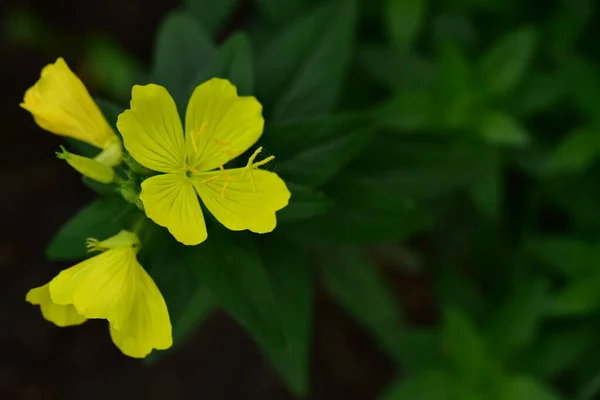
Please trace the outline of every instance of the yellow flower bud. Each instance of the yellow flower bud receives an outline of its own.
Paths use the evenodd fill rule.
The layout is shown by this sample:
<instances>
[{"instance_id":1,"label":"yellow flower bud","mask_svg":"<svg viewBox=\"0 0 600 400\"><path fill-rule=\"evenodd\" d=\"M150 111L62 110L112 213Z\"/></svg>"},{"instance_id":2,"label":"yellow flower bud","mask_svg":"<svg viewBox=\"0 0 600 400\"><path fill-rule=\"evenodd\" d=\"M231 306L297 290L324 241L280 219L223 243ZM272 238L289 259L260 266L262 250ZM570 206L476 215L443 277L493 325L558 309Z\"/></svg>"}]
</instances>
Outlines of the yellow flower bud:
<instances>
[{"instance_id":1,"label":"yellow flower bud","mask_svg":"<svg viewBox=\"0 0 600 400\"><path fill-rule=\"evenodd\" d=\"M115 179L115 172L113 168L102 163L96 160L70 153L61 146L62 152L57 152L56 154L59 159L64 159L72 167L84 176L99 182L106 184L112 183Z\"/></svg>"},{"instance_id":2,"label":"yellow flower bud","mask_svg":"<svg viewBox=\"0 0 600 400\"><path fill-rule=\"evenodd\" d=\"M30 88L26 92L21 106L32 114L37 124L44 129L58 135L70 137L84 142L103 150L110 146L120 145L119 138L110 126L82 82L70 69L63 58L58 58L54 64L50 64L43 68L40 79Z\"/></svg>"}]
</instances>

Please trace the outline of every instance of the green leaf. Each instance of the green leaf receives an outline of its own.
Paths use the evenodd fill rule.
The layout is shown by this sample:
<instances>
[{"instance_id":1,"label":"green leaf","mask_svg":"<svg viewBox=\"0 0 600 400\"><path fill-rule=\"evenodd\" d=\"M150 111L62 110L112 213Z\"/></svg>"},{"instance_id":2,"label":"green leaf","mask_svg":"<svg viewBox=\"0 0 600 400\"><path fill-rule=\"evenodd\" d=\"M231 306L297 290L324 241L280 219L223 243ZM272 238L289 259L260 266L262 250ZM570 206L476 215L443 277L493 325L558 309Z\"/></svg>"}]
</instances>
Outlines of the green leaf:
<instances>
[{"instance_id":1,"label":"green leaf","mask_svg":"<svg viewBox=\"0 0 600 400\"><path fill-rule=\"evenodd\" d=\"M268 127L263 139L265 148L277 156L277 171L284 179L314 187L319 186L332 179L362 148L369 138L372 131L369 119L362 117L353 117L342 116L319 118L288 123L275 124Z\"/></svg>"},{"instance_id":2,"label":"green leaf","mask_svg":"<svg viewBox=\"0 0 600 400\"><path fill-rule=\"evenodd\" d=\"M597 157L600 152L600 145L597 130L589 128L579 128L570 132L567 136L549 156L548 164L546 168L551 172L581 172L592 166Z\"/></svg>"},{"instance_id":3,"label":"green leaf","mask_svg":"<svg viewBox=\"0 0 600 400\"><path fill-rule=\"evenodd\" d=\"M534 53L536 42L536 32L529 28L524 28L510 33L501 39L482 56L479 66L481 76L490 93L497 96L506 94L513 90L520 82L530 64Z\"/></svg>"},{"instance_id":4,"label":"green leaf","mask_svg":"<svg viewBox=\"0 0 600 400\"><path fill-rule=\"evenodd\" d=\"M115 196L119 195L118 189L112 184L104 184L91 179L87 177L82 177L82 183L99 194L105 196Z\"/></svg>"},{"instance_id":5,"label":"green leaf","mask_svg":"<svg viewBox=\"0 0 600 400\"><path fill-rule=\"evenodd\" d=\"M378 400L408 400L412 399L417 400L454 400L454 383L451 377L444 372L436 370L431 370L423 373L401 378L389 388L385 392Z\"/></svg>"},{"instance_id":6,"label":"green leaf","mask_svg":"<svg viewBox=\"0 0 600 400\"><path fill-rule=\"evenodd\" d=\"M501 217L504 183L502 166L502 161L498 152L491 152L490 158L480 165L483 175L480 180L470 187L470 192L474 205L481 214L492 221L499 221Z\"/></svg>"},{"instance_id":7,"label":"green leaf","mask_svg":"<svg viewBox=\"0 0 600 400\"><path fill-rule=\"evenodd\" d=\"M290 203L283 209L277 213L277 219L279 223L289 223L307 219L324 214L333 206L332 201L325 195L306 186L286 182L287 186L291 193Z\"/></svg>"},{"instance_id":8,"label":"green leaf","mask_svg":"<svg viewBox=\"0 0 600 400\"><path fill-rule=\"evenodd\" d=\"M358 321L373 337L383 350L397 359L401 359L403 350L402 343L402 336L404 329L402 312L385 280L366 257L356 250L350 249L333 251L323 256L320 266L320 274L324 285L346 311Z\"/></svg>"},{"instance_id":9,"label":"green leaf","mask_svg":"<svg viewBox=\"0 0 600 400\"><path fill-rule=\"evenodd\" d=\"M174 240L167 230L152 224L148 220L147 224L148 228L141 234L142 247L138 257L140 262L153 278L164 298L168 308L172 326L173 347L166 352L176 351L194 330L204 322L214 308L214 304L211 294L205 286L198 272L197 266L187 261L185 248ZM165 352L153 352L147 361L152 362L156 361Z\"/></svg>"},{"instance_id":10,"label":"green leaf","mask_svg":"<svg viewBox=\"0 0 600 400\"><path fill-rule=\"evenodd\" d=\"M211 78L216 77L228 79L237 87L238 94L242 96L247 96L253 94L254 86L254 76L252 54L249 41L245 34L241 33L236 33L231 36L217 51L212 59L208 69L201 71L200 75L195 78L192 89L199 84Z\"/></svg>"},{"instance_id":11,"label":"green leaf","mask_svg":"<svg viewBox=\"0 0 600 400\"><path fill-rule=\"evenodd\" d=\"M555 316L584 316L593 314L600 309L600 293L597 289L600 284L600 270L596 270L586 276L577 277L573 280L563 289L559 292L550 304L548 308L548 312Z\"/></svg>"},{"instance_id":12,"label":"green leaf","mask_svg":"<svg viewBox=\"0 0 600 400\"><path fill-rule=\"evenodd\" d=\"M501 111L493 110L483 116L479 130L484 139L488 141L490 144L494 144L515 147L524 147L530 143L530 138L529 134L519 121L515 119L511 116Z\"/></svg>"},{"instance_id":13,"label":"green leaf","mask_svg":"<svg viewBox=\"0 0 600 400\"><path fill-rule=\"evenodd\" d=\"M175 11L168 14L160 24L155 50L151 82L165 86L175 100L182 116L191 93L191 86L200 72L209 66L214 50L214 46L210 38L194 18L186 13Z\"/></svg>"},{"instance_id":14,"label":"green leaf","mask_svg":"<svg viewBox=\"0 0 600 400\"><path fill-rule=\"evenodd\" d=\"M268 238L262 242L261 251L264 260L264 264L272 285L281 321L283 336L286 344L282 347L272 346L268 343L263 344L266 353L291 390L298 396L302 397L306 395L308 390L308 380L311 330L313 317L312 296L312 286L310 265L304 253L298 248L292 246L280 240Z\"/></svg>"},{"instance_id":15,"label":"green leaf","mask_svg":"<svg viewBox=\"0 0 600 400\"><path fill-rule=\"evenodd\" d=\"M486 303L485 298L475 283L473 278L461 272L455 266L448 262L442 262L440 266L436 268L435 281L435 285L437 301L440 306L450 306L459 308L473 316L480 316L486 311Z\"/></svg>"},{"instance_id":16,"label":"green leaf","mask_svg":"<svg viewBox=\"0 0 600 400\"><path fill-rule=\"evenodd\" d=\"M349 60L356 22L356 0L335 0L327 2L285 29L273 39L258 59L257 78L257 97L269 112L270 120L277 121L306 117L328 113L336 102Z\"/></svg>"},{"instance_id":17,"label":"green leaf","mask_svg":"<svg viewBox=\"0 0 600 400\"><path fill-rule=\"evenodd\" d=\"M97 200L87 205L61 227L46 248L46 257L52 260L71 260L83 258L87 256L86 239L95 238L102 240L111 237L123 229L131 229L135 220L141 216L139 210L119 197L106 197Z\"/></svg>"},{"instance_id":18,"label":"green leaf","mask_svg":"<svg viewBox=\"0 0 600 400\"><path fill-rule=\"evenodd\" d=\"M220 0L216 1L206 0L183 0L184 7L197 19L204 29L213 36L222 31L228 18L234 10L239 0Z\"/></svg>"},{"instance_id":19,"label":"green leaf","mask_svg":"<svg viewBox=\"0 0 600 400\"><path fill-rule=\"evenodd\" d=\"M533 282L524 281L510 293L508 298L498 311L493 314L490 330L491 342L493 346L492 351L505 359L520 353L534 344L542 321L546 314L547 307L550 301L548 282L539 277L538 280Z\"/></svg>"},{"instance_id":20,"label":"green leaf","mask_svg":"<svg viewBox=\"0 0 600 400\"><path fill-rule=\"evenodd\" d=\"M528 116L529 115L543 112L558 102L565 91L564 83L553 74L541 74L537 73L528 78L523 84L519 92L515 97L514 102L515 111L520 115Z\"/></svg>"},{"instance_id":21,"label":"green leaf","mask_svg":"<svg viewBox=\"0 0 600 400\"><path fill-rule=\"evenodd\" d=\"M302 14L302 10L306 8L308 1L306 0L288 0L284 1L278 0L257 0L257 5L261 14L263 14L270 23L279 26L283 26L287 23L294 20L297 16Z\"/></svg>"},{"instance_id":22,"label":"green leaf","mask_svg":"<svg viewBox=\"0 0 600 400\"><path fill-rule=\"evenodd\" d=\"M200 246L196 246L186 249L189 264L196 269L200 279L212 294L216 302L220 305L260 343L275 347L283 345L283 337L273 290L262 260L250 236L244 233L234 233L221 231L216 228L211 230L211 236Z\"/></svg>"},{"instance_id":23,"label":"green leaf","mask_svg":"<svg viewBox=\"0 0 600 400\"><path fill-rule=\"evenodd\" d=\"M382 104L376 112L376 117L379 123L387 127L398 129L404 131L417 131L429 128L435 123L436 109L436 96L434 92L429 90L409 90L400 92Z\"/></svg>"},{"instance_id":24,"label":"green leaf","mask_svg":"<svg viewBox=\"0 0 600 400\"><path fill-rule=\"evenodd\" d=\"M488 364L487 357L487 350L483 341L478 331L471 321L462 313L457 309L449 308L444 313L444 322L443 329L444 341L448 354L449 360L453 366L453 371L460 383L470 387L477 387L485 377Z\"/></svg>"},{"instance_id":25,"label":"green leaf","mask_svg":"<svg viewBox=\"0 0 600 400\"><path fill-rule=\"evenodd\" d=\"M427 7L427 0L386 0L383 16L386 24L387 32L392 44L399 49L405 49L409 48L416 38L422 25Z\"/></svg>"},{"instance_id":26,"label":"green leaf","mask_svg":"<svg viewBox=\"0 0 600 400\"><path fill-rule=\"evenodd\" d=\"M557 236L548 236L530 237L525 243L525 251L532 261L539 263L547 267L550 267L552 272L557 273L563 276L571 277L584 275L593 270L600 260L600 251L597 245L576 237L556 235Z\"/></svg>"},{"instance_id":27,"label":"green leaf","mask_svg":"<svg viewBox=\"0 0 600 400\"><path fill-rule=\"evenodd\" d=\"M512 378L508 381L504 391L505 395L502 400L559 400L562 398L553 392L553 390L542 383L534 380L532 377L521 376Z\"/></svg>"},{"instance_id":28,"label":"green leaf","mask_svg":"<svg viewBox=\"0 0 600 400\"><path fill-rule=\"evenodd\" d=\"M116 126L118 116L127 108L120 105L105 99L98 98L94 98L94 100L100 109L110 125L114 129L115 133L120 134Z\"/></svg>"},{"instance_id":29,"label":"green leaf","mask_svg":"<svg viewBox=\"0 0 600 400\"><path fill-rule=\"evenodd\" d=\"M589 324L585 325L571 323L564 328L551 330L545 329L537 339L530 351L525 354L524 358L529 366L527 369L540 378L546 380L553 380L560 374L570 369L579 362L581 356L591 349L596 342L597 334L595 328Z\"/></svg>"}]
</instances>

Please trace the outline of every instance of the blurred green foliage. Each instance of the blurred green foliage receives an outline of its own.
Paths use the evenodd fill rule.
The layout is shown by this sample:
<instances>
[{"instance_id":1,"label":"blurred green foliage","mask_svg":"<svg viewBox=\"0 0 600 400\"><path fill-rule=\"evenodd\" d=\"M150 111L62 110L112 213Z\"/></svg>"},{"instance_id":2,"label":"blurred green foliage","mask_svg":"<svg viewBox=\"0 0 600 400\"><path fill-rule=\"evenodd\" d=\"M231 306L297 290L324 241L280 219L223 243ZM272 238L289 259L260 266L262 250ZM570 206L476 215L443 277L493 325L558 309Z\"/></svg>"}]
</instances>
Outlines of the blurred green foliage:
<instances>
[{"instance_id":1,"label":"blurred green foliage","mask_svg":"<svg viewBox=\"0 0 600 400\"><path fill-rule=\"evenodd\" d=\"M256 95L265 108L266 128L260 144L277 157L275 170L288 182L292 195L290 206L278 214L279 226L273 234L257 237L211 229L211 239L197 248L183 249L156 226L148 232L159 244L140 256L168 300L176 341L181 341L215 306L225 310L249 331L294 394L302 396L309 392L308 370L313 309L311 296L318 281L398 365L398 377L381 396L381 400L543 400L600 398L600 365L596 338L600 333L600 164L600 89L598 25L592 23L597 7L593 0L557 0L550 2L511 0L256 0L238 31L227 31L238 2L187 0L163 20L158 30L153 64L147 71L109 41L94 42L88 53L94 75L124 110L130 85L150 81L166 85L183 110L193 87L214 75L232 80L242 94ZM421 262L417 273L407 265L398 266L406 274L421 274L435 290L435 304L427 305L437 324L419 327L403 314L393 282L366 250L381 242L394 246L411 238L411 254ZM50 259L73 259L83 254L70 243L83 243L86 237L127 224L126 202L109 196L86 207L62 228L47 249ZM36 38L31 21L21 14L4 27L15 38Z\"/></svg>"}]
</instances>

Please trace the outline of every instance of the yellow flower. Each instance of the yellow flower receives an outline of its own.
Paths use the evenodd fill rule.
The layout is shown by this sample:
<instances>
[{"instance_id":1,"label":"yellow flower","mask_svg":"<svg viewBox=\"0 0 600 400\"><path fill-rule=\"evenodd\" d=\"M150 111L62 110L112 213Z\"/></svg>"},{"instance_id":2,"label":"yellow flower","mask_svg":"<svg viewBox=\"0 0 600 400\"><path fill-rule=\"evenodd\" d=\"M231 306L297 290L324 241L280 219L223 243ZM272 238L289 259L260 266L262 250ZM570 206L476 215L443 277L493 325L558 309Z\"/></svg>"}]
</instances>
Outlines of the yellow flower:
<instances>
[{"instance_id":1,"label":"yellow flower","mask_svg":"<svg viewBox=\"0 0 600 400\"><path fill-rule=\"evenodd\" d=\"M244 168L224 169L223 165L249 149L261 136L264 124L261 104L253 97L239 97L235 87L227 80L214 78L196 87L188 103L185 119L185 135L174 101L165 88L154 84L133 87L130 108L119 116L117 126L123 137L125 147L137 162L150 169L164 173L146 179L142 184L140 197L148 217L159 225L166 227L177 240L187 245L195 245L207 239L206 228L198 197L219 222L229 229L236 231L247 229L258 234L272 231L276 225L276 212L288 204L290 193L285 183L277 174L258 168L275 157L270 157L258 162L253 162L261 149L257 149Z\"/></svg>"},{"instance_id":2,"label":"yellow flower","mask_svg":"<svg viewBox=\"0 0 600 400\"><path fill-rule=\"evenodd\" d=\"M110 335L116 346L126 355L137 358L144 358L154 349L164 350L172 346L171 325L167 307L159 290L152 279L138 262L136 256L140 246L139 238L133 233L126 230L104 241L88 240L88 246L91 251L103 252L63 271L47 284L30 290L27 294L26 301L40 306L43 317L59 326L79 325L89 319L105 319L109 321Z\"/></svg>"},{"instance_id":3,"label":"yellow flower","mask_svg":"<svg viewBox=\"0 0 600 400\"><path fill-rule=\"evenodd\" d=\"M74 138L87 143L104 151L96 159L110 166L114 166L120 163L122 154L122 148L119 138L110 126L82 82L70 69L63 58L58 58L54 64L50 64L43 68L40 79L30 88L26 92L21 106L32 114L37 124L42 128L55 134Z\"/></svg>"}]
</instances>

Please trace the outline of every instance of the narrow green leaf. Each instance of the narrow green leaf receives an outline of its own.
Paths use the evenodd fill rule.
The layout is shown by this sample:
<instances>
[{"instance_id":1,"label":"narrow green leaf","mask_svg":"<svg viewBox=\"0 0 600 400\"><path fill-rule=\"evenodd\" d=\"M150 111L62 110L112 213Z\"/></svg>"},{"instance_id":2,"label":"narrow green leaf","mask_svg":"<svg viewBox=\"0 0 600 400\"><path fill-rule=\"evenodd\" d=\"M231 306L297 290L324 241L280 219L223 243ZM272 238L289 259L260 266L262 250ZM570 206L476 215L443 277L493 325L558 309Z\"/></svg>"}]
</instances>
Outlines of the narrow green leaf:
<instances>
[{"instance_id":1,"label":"narrow green leaf","mask_svg":"<svg viewBox=\"0 0 600 400\"><path fill-rule=\"evenodd\" d=\"M557 103L565 92L564 82L553 74L542 74L536 73L523 82L522 87L519 92L515 97L513 105L516 112L520 115L528 116L529 115L543 112Z\"/></svg>"},{"instance_id":2,"label":"narrow green leaf","mask_svg":"<svg viewBox=\"0 0 600 400\"><path fill-rule=\"evenodd\" d=\"M258 59L257 78L257 97L266 108L272 121L278 121L312 116L328 112L336 102L350 56L356 21L356 0L333 0L319 7L284 30L272 40Z\"/></svg>"},{"instance_id":3,"label":"narrow green leaf","mask_svg":"<svg viewBox=\"0 0 600 400\"><path fill-rule=\"evenodd\" d=\"M580 172L590 167L600 153L600 145L597 130L590 128L580 128L569 132L567 136L550 155L547 167L548 171L553 172Z\"/></svg>"},{"instance_id":4,"label":"narrow green leaf","mask_svg":"<svg viewBox=\"0 0 600 400\"><path fill-rule=\"evenodd\" d=\"M525 243L524 249L531 261L538 263L550 269L550 271L561 276L572 277L586 275L593 270L600 260L600 250L597 245L576 237L556 235L557 236L548 236L530 237Z\"/></svg>"},{"instance_id":5,"label":"narrow green leaf","mask_svg":"<svg viewBox=\"0 0 600 400\"><path fill-rule=\"evenodd\" d=\"M479 65L481 76L491 94L496 95L503 95L509 93L518 85L529 66L534 53L536 42L536 32L529 28L524 28L510 33L501 39L483 55Z\"/></svg>"},{"instance_id":6,"label":"narrow green leaf","mask_svg":"<svg viewBox=\"0 0 600 400\"><path fill-rule=\"evenodd\" d=\"M183 0L183 5L200 23L207 32L214 36L223 30L228 18L234 10L239 0L220 0L216 1L206 0Z\"/></svg>"},{"instance_id":7,"label":"narrow green leaf","mask_svg":"<svg viewBox=\"0 0 600 400\"><path fill-rule=\"evenodd\" d=\"M397 359L401 359L403 349L401 340L404 329L402 312L398 305L385 280L366 257L354 249L346 249L332 252L325 257L320 264L321 279L327 290L333 295L343 308L361 324L373 337L382 349Z\"/></svg>"},{"instance_id":8,"label":"narrow green leaf","mask_svg":"<svg viewBox=\"0 0 600 400\"><path fill-rule=\"evenodd\" d=\"M480 133L488 143L516 147L524 147L530 143L530 138L529 134L519 122L511 116L501 111L491 111L483 116L480 127Z\"/></svg>"},{"instance_id":9,"label":"narrow green leaf","mask_svg":"<svg viewBox=\"0 0 600 400\"><path fill-rule=\"evenodd\" d=\"M600 309L600 293L597 289L600 284L600 271L596 270L590 274L575 278L573 281L569 282L565 288L557 294L555 299L548 305L548 312L555 316L584 316L593 314Z\"/></svg>"},{"instance_id":10,"label":"narrow green leaf","mask_svg":"<svg viewBox=\"0 0 600 400\"><path fill-rule=\"evenodd\" d=\"M306 396L308 389L308 380L311 330L313 317L312 296L312 287L310 266L305 254L299 249L276 239L262 241L261 252L263 256L265 268L270 278L281 321L283 336L286 344L282 347L273 346L268 343L263 344L266 353L293 393L301 397Z\"/></svg>"},{"instance_id":11,"label":"narrow green leaf","mask_svg":"<svg viewBox=\"0 0 600 400\"><path fill-rule=\"evenodd\" d=\"M444 341L448 354L449 360L453 366L453 373L461 383L469 387L477 387L486 375L488 357L484 342L476 328L470 320L462 313L457 309L447 309L444 313L444 324L443 329Z\"/></svg>"},{"instance_id":12,"label":"narrow green leaf","mask_svg":"<svg viewBox=\"0 0 600 400\"><path fill-rule=\"evenodd\" d=\"M191 92L190 88L194 80L201 71L209 66L214 50L214 46L210 38L196 20L188 14L180 11L174 11L167 15L160 25L155 50L151 78L151 82L165 86L177 103L180 113L185 110Z\"/></svg>"},{"instance_id":13,"label":"narrow green leaf","mask_svg":"<svg viewBox=\"0 0 600 400\"><path fill-rule=\"evenodd\" d=\"M192 89L199 84L211 78L215 77L224 78L230 80L237 88L239 95L244 96L252 95L254 88L254 72L252 54L249 41L245 34L241 33L236 33L231 36L216 52L213 57L208 68L202 71L194 80Z\"/></svg>"},{"instance_id":14,"label":"narrow green leaf","mask_svg":"<svg viewBox=\"0 0 600 400\"><path fill-rule=\"evenodd\" d=\"M73 260L87 256L86 239L90 238L105 239L116 234L123 229L131 229L135 220L141 216L139 210L119 197L106 197L97 200L87 205L61 227L46 248L46 256L52 260Z\"/></svg>"},{"instance_id":15,"label":"narrow green leaf","mask_svg":"<svg viewBox=\"0 0 600 400\"><path fill-rule=\"evenodd\" d=\"M274 124L267 128L264 137L264 147L277 156L277 171L284 179L314 187L319 186L333 178L362 148L369 138L372 131L369 119L362 117L353 117L342 116L320 118L287 123Z\"/></svg>"},{"instance_id":16,"label":"narrow green leaf","mask_svg":"<svg viewBox=\"0 0 600 400\"><path fill-rule=\"evenodd\" d=\"M384 392L377 400L408 400L412 399L419 400L453 400L454 386L453 379L444 372L436 370L432 370L419 374L401 378Z\"/></svg>"},{"instance_id":17,"label":"narrow green leaf","mask_svg":"<svg viewBox=\"0 0 600 400\"><path fill-rule=\"evenodd\" d=\"M331 200L325 195L306 186L286 182L291 194L290 204L277 213L277 219L279 223L289 223L311 218L317 216L325 214L333 205Z\"/></svg>"},{"instance_id":18,"label":"narrow green leaf","mask_svg":"<svg viewBox=\"0 0 600 400\"><path fill-rule=\"evenodd\" d=\"M417 36L422 25L427 7L427 0L387 0L383 11L383 16L386 23L387 32L392 44L399 49L407 49L413 43Z\"/></svg>"},{"instance_id":19,"label":"narrow green leaf","mask_svg":"<svg viewBox=\"0 0 600 400\"><path fill-rule=\"evenodd\" d=\"M200 279L212 294L216 302L220 305L260 343L275 347L283 345L283 337L276 303L269 277L264 267L263 262L250 236L245 234L225 232L213 229L208 239L200 246L190 247L187 251L188 263L196 269Z\"/></svg>"}]
</instances>

